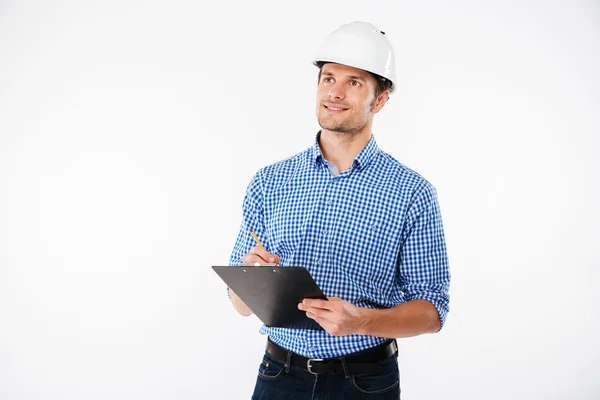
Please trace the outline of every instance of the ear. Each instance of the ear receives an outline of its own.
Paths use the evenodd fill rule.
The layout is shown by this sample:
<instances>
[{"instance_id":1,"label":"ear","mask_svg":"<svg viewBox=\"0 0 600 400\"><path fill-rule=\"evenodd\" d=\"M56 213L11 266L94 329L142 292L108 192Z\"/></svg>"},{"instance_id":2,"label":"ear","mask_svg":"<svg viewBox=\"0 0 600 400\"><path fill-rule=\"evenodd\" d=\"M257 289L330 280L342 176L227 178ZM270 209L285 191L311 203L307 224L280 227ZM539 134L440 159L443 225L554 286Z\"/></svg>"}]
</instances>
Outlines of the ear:
<instances>
[{"instance_id":1,"label":"ear","mask_svg":"<svg viewBox=\"0 0 600 400\"><path fill-rule=\"evenodd\" d=\"M389 90L385 90L385 91L381 93L372 107L372 112L374 113L378 113L384 106L388 100L389 98Z\"/></svg>"}]
</instances>

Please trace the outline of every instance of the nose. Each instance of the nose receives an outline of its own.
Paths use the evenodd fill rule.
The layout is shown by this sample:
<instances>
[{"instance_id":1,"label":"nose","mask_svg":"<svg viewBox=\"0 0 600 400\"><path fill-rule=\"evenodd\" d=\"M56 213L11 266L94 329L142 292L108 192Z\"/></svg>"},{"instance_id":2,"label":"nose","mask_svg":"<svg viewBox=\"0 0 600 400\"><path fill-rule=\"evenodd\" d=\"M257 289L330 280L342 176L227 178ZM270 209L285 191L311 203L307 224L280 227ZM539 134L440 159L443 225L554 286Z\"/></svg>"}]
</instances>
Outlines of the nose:
<instances>
[{"instance_id":1,"label":"nose","mask_svg":"<svg viewBox=\"0 0 600 400\"><path fill-rule=\"evenodd\" d=\"M334 101L338 101L342 100L345 96L344 86L340 83L336 82L330 86L328 95L330 99Z\"/></svg>"}]
</instances>

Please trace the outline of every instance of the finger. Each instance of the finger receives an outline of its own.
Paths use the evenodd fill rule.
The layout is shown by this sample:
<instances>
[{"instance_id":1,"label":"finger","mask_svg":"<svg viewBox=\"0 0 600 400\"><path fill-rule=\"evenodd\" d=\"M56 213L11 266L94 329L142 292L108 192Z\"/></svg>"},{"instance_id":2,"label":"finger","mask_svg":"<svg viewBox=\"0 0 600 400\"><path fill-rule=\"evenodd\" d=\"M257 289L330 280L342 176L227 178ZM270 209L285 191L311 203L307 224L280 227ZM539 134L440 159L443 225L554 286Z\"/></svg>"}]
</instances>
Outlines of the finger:
<instances>
[{"instance_id":1,"label":"finger","mask_svg":"<svg viewBox=\"0 0 600 400\"><path fill-rule=\"evenodd\" d=\"M334 312L331 310L314 307L310 307L302 303L298 303L298 309L302 310L308 313L309 312L313 314L317 315L320 317L325 317Z\"/></svg>"},{"instance_id":2,"label":"finger","mask_svg":"<svg viewBox=\"0 0 600 400\"><path fill-rule=\"evenodd\" d=\"M307 315L310 314L320 318L327 319L331 316L332 311L316 308L308 308L304 311L306 311Z\"/></svg>"},{"instance_id":3,"label":"finger","mask_svg":"<svg viewBox=\"0 0 600 400\"><path fill-rule=\"evenodd\" d=\"M261 256L251 254L247 254L242 257L242 261L243 263L252 264L257 262L261 264L265 264L268 262L260 257Z\"/></svg>"},{"instance_id":4,"label":"finger","mask_svg":"<svg viewBox=\"0 0 600 400\"><path fill-rule=\"evenodd\" d=\"M260 257L270 263L274 263L279 264L280 262L280 257L276 255L269 253L263 246L259 245L257 245L250 250L250 254L258 255Z\"/></svg>"},{"instance_id":5,"label":"finger","mask_svg":"<svg viewBox=\"0 0 600 400\"><path fill-rule=\"evenodd\" d=\"M324 323L328 320L312 312L308 312L306 313L307 317L308 317L319 322L320 323Z\"/></svg>"},{"instance_id":6,"label":"finger","mask_svg":"<svg viewBox=\"0 0 600 400\"><path fill-rule=\"evenodd\" d=\"M334 336L340 336L341 334L337 325L333 324L328 320L324 318L319 317L311 313L310 313L306 315L312 319L316 321L326 332Z\"/></svg>"},{"instance_id":7,"label":"finger","mask_svg":"<svg viewBox=\"0 0 600 400\"><path fill-rule=\"evenodd\" d=\"M322 309L331 310L332 308L332 304L328 302L330 301L320 299L316 299L305 298L302 302L303 305L309 307L321 308Z\"/></svg>"},{"instance_id":8,"label":"finger","mask_svg":"<svg viewBox=\"0 0 600 400\"><path fill-rule=\"evenodd\" d=\"M274 263L279 264L280 262L280 257L277 255L269 253L263 246L256 246L251 249L250 254L254 254L259 256L265 260L270 263Z\"/></svg>"}]
</instances>

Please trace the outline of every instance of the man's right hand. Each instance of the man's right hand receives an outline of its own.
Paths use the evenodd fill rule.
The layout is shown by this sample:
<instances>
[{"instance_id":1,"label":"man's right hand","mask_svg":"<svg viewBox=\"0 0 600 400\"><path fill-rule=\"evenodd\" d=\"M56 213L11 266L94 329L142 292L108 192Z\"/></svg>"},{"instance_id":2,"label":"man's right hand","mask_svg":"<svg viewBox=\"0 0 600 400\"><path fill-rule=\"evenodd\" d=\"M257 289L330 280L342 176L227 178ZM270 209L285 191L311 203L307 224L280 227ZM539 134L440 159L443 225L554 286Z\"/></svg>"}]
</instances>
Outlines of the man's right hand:
<instances>
[{"instance_id":1,"label":"man's right hand","mask_svg":"<svg viewBox=\"0 0 600 400\"><path fill-rule=\"evenodd\" d=\"M263 246L259 245L252 248L249 253L242 257L242 262L249 264L259 263L262 264L271 263L280 264L280 256L269 253ZM229 288L232 303L235 309L243 316L248 316L253 313L247 305Z\"/></svg>"},{"instance_id":2,"label":"man's right hand","mask_svg":"<svg viewBox=\"0 0 600 400\"><path fill-rule=\"evenodd\" d=\"M261 264L270 263L280 264L280 257L277 255L269 253L263 246L257 245L250 250L250 252L242 257L242 262L244 263L253 264L257 262Z\"/></svg>"}]
</instances>

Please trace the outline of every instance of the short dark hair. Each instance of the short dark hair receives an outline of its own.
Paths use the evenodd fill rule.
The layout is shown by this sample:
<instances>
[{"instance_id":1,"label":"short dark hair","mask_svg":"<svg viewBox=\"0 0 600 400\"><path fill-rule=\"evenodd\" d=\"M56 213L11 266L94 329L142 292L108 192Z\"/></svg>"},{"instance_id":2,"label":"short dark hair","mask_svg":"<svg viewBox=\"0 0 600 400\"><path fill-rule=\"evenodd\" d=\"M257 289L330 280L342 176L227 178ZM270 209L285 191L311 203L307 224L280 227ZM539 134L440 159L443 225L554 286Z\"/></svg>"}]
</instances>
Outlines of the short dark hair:
<instances>
[{"instance_id":1,"label":"short dark hair","mask_svg":"<svg viewBox=\"0 0 600 400\"><path fill-rule=\"evenodd\" d=\"M377 99L381 93L382 93L386 90L391 90L393 84L389 79L382 77L379 75L372 73L370 74L376 79L377 83L377 87L375 93L375 99Z\"/></svg>"}]
</instances>

